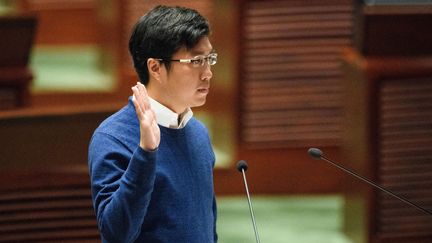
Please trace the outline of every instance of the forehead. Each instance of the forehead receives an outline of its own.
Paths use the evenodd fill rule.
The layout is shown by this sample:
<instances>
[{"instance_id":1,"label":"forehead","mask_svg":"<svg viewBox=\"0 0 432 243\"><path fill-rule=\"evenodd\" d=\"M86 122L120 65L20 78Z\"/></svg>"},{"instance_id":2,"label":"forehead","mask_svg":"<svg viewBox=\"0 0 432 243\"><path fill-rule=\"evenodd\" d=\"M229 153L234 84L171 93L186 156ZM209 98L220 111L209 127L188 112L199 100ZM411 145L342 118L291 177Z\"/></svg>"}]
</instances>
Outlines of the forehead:
<instances>
[{"instance_id":1,"label":"forehead","mask_svg":"<svg viewBox=\"0 0 432 243\"><path fill-rule=\"evenodd\" d=\"M213 51L213 47L208 37L204 37L199 40L199 41L193 48L189 49L188 49L185 47L180 48L178 52L174 55L189 55L193 56L200 55L206 55L212 52Z\"/></svg>"}]
</instances>

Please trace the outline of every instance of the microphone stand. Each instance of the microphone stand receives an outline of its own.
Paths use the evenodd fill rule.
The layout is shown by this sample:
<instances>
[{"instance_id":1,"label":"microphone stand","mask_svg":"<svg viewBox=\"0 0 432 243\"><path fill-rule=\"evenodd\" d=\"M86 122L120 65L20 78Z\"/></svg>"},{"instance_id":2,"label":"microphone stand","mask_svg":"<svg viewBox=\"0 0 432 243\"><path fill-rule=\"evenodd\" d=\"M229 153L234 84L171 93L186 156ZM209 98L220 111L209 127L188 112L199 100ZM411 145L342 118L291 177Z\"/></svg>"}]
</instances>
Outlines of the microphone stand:
<instances>
[{"instance_id":1,"label":"microphone stand","mask_svg":"<svg viewBox=\"0 0 432 243\"><path fill-rule=\"evenodd\" d=\"M250 197L250 193L249 193L247 181L245 171L246 171L248 167L246 161L242 160L238 162L237 169L242 172L245 187L246 191L249 208L254 230L256 241L258 243L260 243L260 239L258 233L257 227L256 225L254 213Z\"/></svg>"},{"instance_id":2,"label":"microphone stand","mask_svg":"<svg viewBox=\"0 0 432 243\"><path fill-rule=\"evenodd\" d=\"M384 192L388 194L409 205L410 205L427 214L432 215L432 212L426 209L421 207L405 198L394 193L389 190L382 187L376 184L368 179L363 177L351 170L343 167L335 162L334 162L327 158L323 155L322 151L316 148L311 148L307 151L311 157L315 159L321 159L333 165L342 170L355 177Z\"/></svg>"}]
</instances>

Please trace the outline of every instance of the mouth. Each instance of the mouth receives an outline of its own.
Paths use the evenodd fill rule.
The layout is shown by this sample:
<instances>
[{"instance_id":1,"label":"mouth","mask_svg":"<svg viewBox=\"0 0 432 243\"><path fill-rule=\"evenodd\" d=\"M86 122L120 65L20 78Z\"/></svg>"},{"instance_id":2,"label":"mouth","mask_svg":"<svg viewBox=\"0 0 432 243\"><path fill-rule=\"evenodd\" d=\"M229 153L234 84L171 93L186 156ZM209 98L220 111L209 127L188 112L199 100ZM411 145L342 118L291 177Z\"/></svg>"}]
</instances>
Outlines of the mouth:
<instances>
[{"instance_id":1,"label":"mouth","mask_svg":"<svg viewBox=\"0 0 432 243\"><path fill-rule=\"evenodd\" d=\"M208 94L209 92L209 88L200 88L196 90L198 91L198 92L202 94Z\"/></svg>"}]
</instances>

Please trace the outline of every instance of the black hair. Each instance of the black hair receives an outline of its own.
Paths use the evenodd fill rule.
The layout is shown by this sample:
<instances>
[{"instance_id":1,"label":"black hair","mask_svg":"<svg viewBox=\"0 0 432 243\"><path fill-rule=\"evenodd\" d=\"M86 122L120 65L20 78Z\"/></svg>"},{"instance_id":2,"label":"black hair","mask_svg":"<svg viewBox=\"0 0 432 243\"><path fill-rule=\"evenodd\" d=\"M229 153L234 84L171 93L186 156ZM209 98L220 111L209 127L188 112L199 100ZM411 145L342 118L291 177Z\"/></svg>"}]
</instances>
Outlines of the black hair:
<instances>
[{"instance_id":1,"label":"black hair","mask_svg":"<svg viewBox=\"0 0 432 243\"><path fill-rule=\"evenodd\" d=\"M148 58L157 58L166 60L170 60L174 54L181 48L191 49L204 37L209 35L210 31L208 21L195 10L183 7L171 7L159 5L143 16L139 20L134 27L129 42L129 51L132 57L135 69L141 82L147 86L149 79L149 75L147 67L147 62ZM170 61L162 61L169 71L170 65Z\"/></svg>"}]
</instances>

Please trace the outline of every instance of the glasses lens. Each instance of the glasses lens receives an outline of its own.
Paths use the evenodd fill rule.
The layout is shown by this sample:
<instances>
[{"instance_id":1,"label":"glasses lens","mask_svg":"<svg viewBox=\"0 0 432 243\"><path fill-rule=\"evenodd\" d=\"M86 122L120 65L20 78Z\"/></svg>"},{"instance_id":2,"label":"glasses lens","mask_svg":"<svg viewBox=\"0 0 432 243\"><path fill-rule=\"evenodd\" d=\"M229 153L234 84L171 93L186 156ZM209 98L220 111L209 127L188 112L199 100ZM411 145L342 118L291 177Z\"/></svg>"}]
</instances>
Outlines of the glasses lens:
<instances>
[{"instance_id":1,"label":"glasses lens","mask_svg":"<svg viewBox=\"0 0 432 243\"><path fill-rule=\"evenodd\" d=\"M207 56L198 56L193 59L191 59L191 62L194 67L197 67L204 66L206 63L210 65L215 65L217 62L217 55L216 53L212 53Z\"/></svg>"},{"instance_id":2,"label":"glasses lens","mask_svg":"<svg viewBox=\"0 0 432 243\"><path fill-rule=\"evenodd\" d=\"M207 60L207 57L203 56L199 58L199 60L200 66L204 66Z\"/></svg>"},{"instance_id":3,"label":"glasses lens","mask_svg":"<svg viewBox=\"0 0 432 243\"><path fill-rule=\"evenodd\" d=\"M208 58L208 63L211 65L215 65L217 62L217 54L215 53L213 53L209 55Z\"/></svg>"},{"instance_id":4,"label":"glasses lens","mask_svg":"<svg viewBox=\"0 0 432 243\"><path fill-rule=\"evenodd\" d=\"M203 62L202 58L198 57L193 58L195 59L190 59L191 64L192 62L193 67L197 67L202 66L204 61Z\"/></svg>"}]
</instances>

